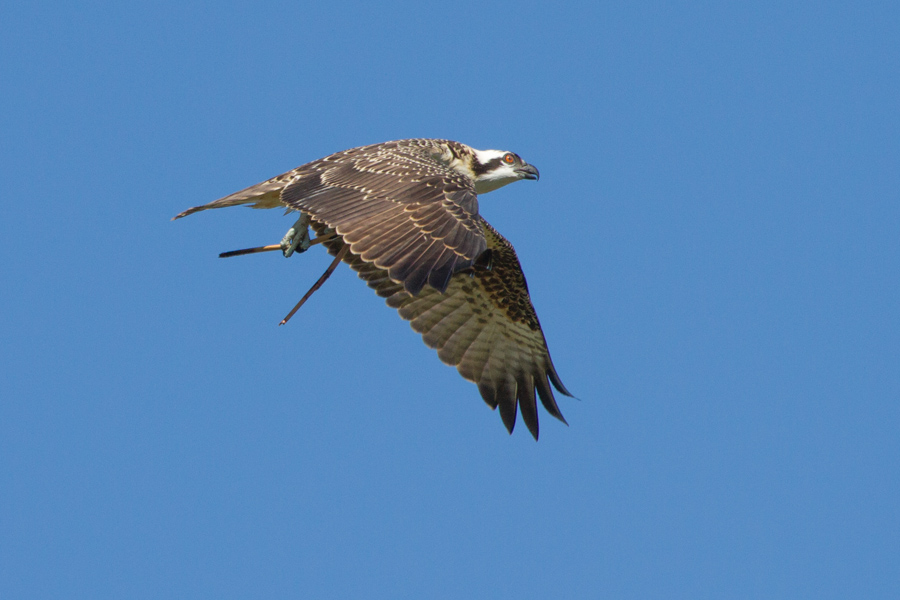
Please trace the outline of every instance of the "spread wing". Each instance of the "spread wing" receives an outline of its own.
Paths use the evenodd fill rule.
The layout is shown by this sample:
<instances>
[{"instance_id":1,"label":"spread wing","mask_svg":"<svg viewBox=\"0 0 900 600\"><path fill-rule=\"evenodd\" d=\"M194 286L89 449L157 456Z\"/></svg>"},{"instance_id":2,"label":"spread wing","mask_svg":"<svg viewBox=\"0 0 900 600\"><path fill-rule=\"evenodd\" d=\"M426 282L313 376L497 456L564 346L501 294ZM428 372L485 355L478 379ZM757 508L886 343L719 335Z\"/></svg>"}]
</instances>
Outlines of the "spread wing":
<instances>
[{"instance_id":1,"label":"spread wing","mask_svg":"<svg viewBox=\"0 0 900 600\"><path fill-rule=\"evenodd\" d=\"M479 222L477 197L472 180L448 166L443 154L464 152L462 145L444 140L413 139L390 142L352 149L309 163L277 177L209 204L184 211L177 218L205 209L252 203L254 208L269 208L280 205L308 214L337 232L361 260L386 270L393 281L402 283L406 291L415 295L427 284L438 291L445 291L452 274L468 267L488 247Z\"/></svg>"},{"instance_id":2,"label":"spread wing","mask_svg":"<svg viewBox=\"0 0 900 600\"><path fill-rule=\"evenodd\" d=\"M505 426L512 433L518 408L533 437L538 438L537 394L546 410L553 416L565 422L554 397L550 383L562 394L572 396L562 383L552 363L546 342L528 293L526 281L512 245L481 218L480 222L489 251L469 267L451 277L444 293L427 287L417 295L411 295L389 277L387 272L353 254L347 254L345 261L417 331L428 346L436 349L442 361L455 367L464 378L477 384L483 399L493 408L498 408ZM337 238L325 243L330 253L336 254L344 244ZM313 222L312 226L321 235L327 230L321 223Z\"/></svg>"}]
</instances>

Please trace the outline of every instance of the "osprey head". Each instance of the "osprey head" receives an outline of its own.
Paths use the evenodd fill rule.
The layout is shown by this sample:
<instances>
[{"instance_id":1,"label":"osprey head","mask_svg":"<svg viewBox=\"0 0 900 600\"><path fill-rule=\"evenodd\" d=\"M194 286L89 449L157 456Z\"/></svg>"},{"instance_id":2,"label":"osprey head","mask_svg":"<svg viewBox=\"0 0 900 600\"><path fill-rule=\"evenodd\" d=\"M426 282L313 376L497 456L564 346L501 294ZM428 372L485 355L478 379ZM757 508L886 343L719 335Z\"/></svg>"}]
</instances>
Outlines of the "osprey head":
<instances>
[{"instance_id":1,"label":"osprey head","mask_svg":"<svg viewBox=\"0 0 900 600\"><path fill-rule=\"evenodd\" d=\"M471 169L476 191L479 194L490 192L510 183L523 179L537 180L540 176L537 168L523 161L520 156L511 152L495 150L473 150Z\"/></svg>"}]
</instances>

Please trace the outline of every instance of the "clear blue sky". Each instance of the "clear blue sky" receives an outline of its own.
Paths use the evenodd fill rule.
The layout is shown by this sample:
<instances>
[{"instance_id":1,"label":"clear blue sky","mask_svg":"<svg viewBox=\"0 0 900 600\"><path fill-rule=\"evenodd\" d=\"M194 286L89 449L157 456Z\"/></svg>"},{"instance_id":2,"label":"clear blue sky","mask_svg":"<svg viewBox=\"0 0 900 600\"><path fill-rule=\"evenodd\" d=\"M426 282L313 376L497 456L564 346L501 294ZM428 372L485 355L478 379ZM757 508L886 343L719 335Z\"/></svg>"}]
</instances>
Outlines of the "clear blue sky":
<instances>
[{"instance_id":1,"label":"clear blue sky","mask_svg":"<svg viewBox=\"0 0 900 600\"><path fill-rule=\"evenodd\" d=\"M467 2L5 3L0 12L0 168L4 214L0 226L0 598L897 598L900 579L900 11L895 3L493 3ZM447 137L481 148L511 149L541 169L541 181L516 183L481 199L481 213L516 245L560 376L580 400L560 398L569 428L542 413L541 440L535 444L522 423L510 437L496 414L352 273L342 267L285 328L276 325L330 262L320 248L288 261L275 254L220 260L219 251L277 242L293 219L276 211L222 210L171 223L171 216L340 149L404 137Z\"/></svg>"}]
</instances>

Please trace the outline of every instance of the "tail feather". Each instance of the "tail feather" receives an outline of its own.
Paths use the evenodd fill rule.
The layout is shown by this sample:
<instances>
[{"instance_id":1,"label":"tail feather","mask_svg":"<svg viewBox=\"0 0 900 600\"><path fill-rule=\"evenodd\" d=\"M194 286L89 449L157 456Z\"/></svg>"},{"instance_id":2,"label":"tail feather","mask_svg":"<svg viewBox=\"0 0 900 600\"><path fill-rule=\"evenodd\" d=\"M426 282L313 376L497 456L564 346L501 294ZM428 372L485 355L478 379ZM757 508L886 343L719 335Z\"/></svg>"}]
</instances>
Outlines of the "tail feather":
<instances>
[{"instance_id":1,"label":"tail feather","mask_svg":"<svg viewBox=\"0 0 900 600\"><path fill-rule=\"evenodd\" d=\"M266 209L282 206L280 199L280 192L290 180L285 179L282 175L224 197L204 205L192 207L175 216L172 221L204 210L234 206L246 204L251 204L251 208Z\"/></svg>"}]
</instances>

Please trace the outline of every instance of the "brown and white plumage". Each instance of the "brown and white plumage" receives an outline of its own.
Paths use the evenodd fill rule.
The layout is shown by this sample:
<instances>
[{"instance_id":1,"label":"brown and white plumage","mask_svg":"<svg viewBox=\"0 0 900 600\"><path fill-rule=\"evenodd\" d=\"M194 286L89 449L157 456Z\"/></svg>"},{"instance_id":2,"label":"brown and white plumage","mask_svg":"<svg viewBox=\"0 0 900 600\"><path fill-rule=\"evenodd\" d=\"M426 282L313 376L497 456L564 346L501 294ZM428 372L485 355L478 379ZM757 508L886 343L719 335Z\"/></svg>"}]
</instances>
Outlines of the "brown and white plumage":
<instances>
[{"instance_id":1,"label":"brown and white plumage","mask_svg":"<svg viewBox=\"0 0 900 600\"><path fill-rule=\"evenodd\" d=\"M442 361L456 367L463 377L476 383L485 402L498 409L509 432L513 430L518 406L531 433L538 438L537 395L548 412L564 422L549 385L570 396L554 369L514 248L478 214L478 195L522 178L537 179L538 171L513 153L477 150L449 140L409 139L362 147L333 154L211 203L183 211L176 219L204 209L246 204L256 208L283 207L306 214L316 235L338 234L324 244L335 257L347 246L342 259L420 333L428 346L436 349Z\"/></svg>"}]
</instances>

